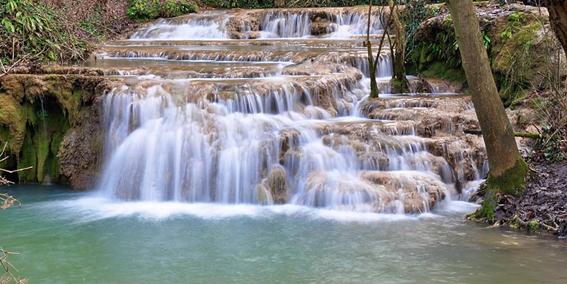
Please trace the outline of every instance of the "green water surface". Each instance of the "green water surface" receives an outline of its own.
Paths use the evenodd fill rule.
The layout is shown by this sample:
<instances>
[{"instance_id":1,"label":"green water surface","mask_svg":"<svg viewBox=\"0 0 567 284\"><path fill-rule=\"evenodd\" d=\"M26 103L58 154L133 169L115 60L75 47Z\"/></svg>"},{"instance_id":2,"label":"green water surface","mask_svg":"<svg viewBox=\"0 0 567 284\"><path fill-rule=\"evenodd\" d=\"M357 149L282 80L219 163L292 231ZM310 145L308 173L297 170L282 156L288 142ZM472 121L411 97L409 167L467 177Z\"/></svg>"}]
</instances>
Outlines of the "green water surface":
<instances>
[{"instance_id":1,"label":"green water surface","mask_svg":"<svg viewBox=\"0 0 567 284\"><path fill-rule=\"evenodd\" d=\"M447 203L433 214L417 216L384 215L326 211L294 206L276 206L268 207L232 205L161 203L119 203L100 197L68 191L64 188L51 186L10 187L9 192L22 200L24 208L0 211L0 246L22 254L9 257L31 283L283 283L552 283L567 283L567 242L527 235L516 231L489 228L464 220L466 213L475 209L472 205L460 202Z\"/></svg>"}]
</instances>

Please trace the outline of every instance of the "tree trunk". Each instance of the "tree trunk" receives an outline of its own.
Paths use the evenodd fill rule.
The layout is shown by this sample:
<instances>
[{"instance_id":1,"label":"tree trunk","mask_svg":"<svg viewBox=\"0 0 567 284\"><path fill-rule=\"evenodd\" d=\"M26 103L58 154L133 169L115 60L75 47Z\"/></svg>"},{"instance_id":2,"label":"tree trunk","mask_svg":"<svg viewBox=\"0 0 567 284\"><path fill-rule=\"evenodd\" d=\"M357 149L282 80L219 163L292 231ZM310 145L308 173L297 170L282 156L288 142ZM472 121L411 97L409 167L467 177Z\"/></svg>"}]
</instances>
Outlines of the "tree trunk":
<instances>
[{"instance_id":1,"label":"tree trunk","mask_svg":"<svg viewBox=\"0 0 567 284\"><path fill-rule=\"evenodd\" d=\"M450 10L468 84L472 94L472 98L481 128L488 156L490 170L487 182L488 188L482 208L477 212L475 217L493 219L494 206L496 205L496 193L518 195L522 193L524 188L524 182L528 169L527 165L520 155L515 140L513 128L507 116L498 92L490 67L487 52L484 46L477 16L472 0L448 0L447 2Z\"/></svg>"},{"instance_id":2,"label":"tree trunk","mask_svg":"<svg viewBox=\"0 0 567 284\"><path fill-rule=\"evenodd\" d=\"M392 93L408 93L408 82L406 77L405 60L406 39L404 27L400 19L399 10L395 1L389 0L389 5L393 24L396 37L395 42L395 47L393 57L393 64Z\"/></svg>"},{"instance_id":3,"label":"tree trunk","mask_svg":"<svg viewBox=\"0 0 567 284\"><path fill-rule=\"evenodd\" d=\"M548 0L543 3L548 10L551 26L556 36L559 40L564 50L567 55L567 1L563 0Z\"/></svg>"},{"instance_id":4,"label":"tree trunk","mask_svg":"<svg viewBox=\"0 0 567 284\"><path fill-rule=\"evenodd\" d=\"M368 23L367 24L367 36L365 44L366 48L367 46L368 58L369 67L370 85L371 89L370 98L379 98L379 92L376 79L376 65L374 61L373 53L372 48L372 44L370 40L370 32L372 13L372 1L369 1ZM380 54L379 53L376 60L380 60L379 59Z\"/></svg>"}]
</instances>

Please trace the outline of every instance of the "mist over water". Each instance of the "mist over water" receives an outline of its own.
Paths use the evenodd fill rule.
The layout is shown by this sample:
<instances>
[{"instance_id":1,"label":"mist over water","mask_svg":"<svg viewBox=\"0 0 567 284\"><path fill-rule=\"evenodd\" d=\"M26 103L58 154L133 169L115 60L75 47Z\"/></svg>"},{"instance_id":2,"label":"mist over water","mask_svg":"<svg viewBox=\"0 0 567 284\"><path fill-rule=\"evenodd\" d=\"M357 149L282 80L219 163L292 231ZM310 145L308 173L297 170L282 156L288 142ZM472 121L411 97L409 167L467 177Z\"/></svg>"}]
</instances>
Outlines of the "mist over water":
<instances>
[{"instance_id":1,"label":"mist over water","mask_svg":"<svg viewBox=\"0 0 567 284\"><path fill-rule=\"evenodd\" d=\"M430 153L426 139L418 136L414 127L400 127L395 119L382 129L370 128L367 140L322 130L333 125L375 121L365 117L361 107L368 99L368 61L356 53L348 58L324 49L293 52L289 47L298 44L292 40L313 38L311 25L316 15L310 11L269 11L259 18L260 32L287 44L260 49L260 53L251 53L244 49L224 48L238 43L228 37L228 27L243 14L209 12L159 21L134 33L131 42L122 42L105 55L107 61L128 59L132 66L139 60L140 64L152 58L164 60L164 67L177 61L185 64L167 73L157 69L137 78L138 82L116 87L103 98L103 119L106 139L104 172L99 184L99 191L107 198L126 201L273 205L280 203L344 211L391 213L427 213L436 202L462 198L454 186L458 177L449 162ZM333 10L325 13L331 22L326 32L332 37L350 40L365 33L367 16L364 12ZM185 41L206 40L224 38L223 48L190 46L172 44L163 51L138 44L138 40L172 40ZM304 60L295 58L303 55L317 57L310 60L313 65L327 61L336 65L337 71L309 77L299 68L295 71L285 71ZM377 72L383 93L388 93L392 67L390 54L386 52L380 56ZM372 15L371 33L376 36L383 32L378 15ZM476 181L483 176L482 159L472 159ZM282 61L275 73L267 72L266 66L257 63ZM241 20L243 33L250 32L253 20ZM230 62L243 65L228 65L223 71L215 66ZM201 72L205 78L194 75L184 80L191 72ZM403 104L395 107L406 109Z\"/></svg>"}]
</instances>

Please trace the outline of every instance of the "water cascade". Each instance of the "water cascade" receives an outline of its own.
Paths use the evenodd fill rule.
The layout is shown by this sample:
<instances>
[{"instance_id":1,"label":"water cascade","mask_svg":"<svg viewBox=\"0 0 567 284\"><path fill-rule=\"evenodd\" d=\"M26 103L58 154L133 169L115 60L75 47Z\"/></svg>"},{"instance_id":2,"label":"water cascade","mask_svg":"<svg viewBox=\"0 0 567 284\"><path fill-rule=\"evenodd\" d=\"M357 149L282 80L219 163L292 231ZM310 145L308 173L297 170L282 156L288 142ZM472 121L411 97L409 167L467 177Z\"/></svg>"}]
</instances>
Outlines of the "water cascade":
<instances>
[{"instance_id":1,"label":"water cascade","mask_svg":"<svg viewBox=\"0 0 567 284\"><path fill-rule=\"evenodd\" d=\"M226 39L228 37L224 29L228 20L227 14L223 13L205 13L203 14L199 14L176 18L172 20L170 19L161 19L153 25L147 28L140 29L133 34L131 38L140 40L145 39L170 40L191 39L195 38L204 39Z\"/></svg>"},{"instance_id":2,"label":"water cascade","mask_svg":"<svg viewBox=\"0 0 567 284\"><path fill-rule=\"evenodd\" d=\"M333 11L321 12L291 10L293 11L271 11L266 13L263 19L261 29L263 33L264 37L273 38L306 38L312 36L314 31L318 34L323 33L328 34L327 37L334 38L347 38L353 36L359 36L366 35L368 18L366 13L358 11L348 11L346 12L339 10L333 13ZM381 33L383 29L378 15L372 15L370 35L376 35Z\"/></svg>"},{"instance_id":3,"label":"water cascade","mask_svg":"<svg viewBox=\"0 0 567 284\"><path fill-rule=\"evenodd\" d=\"M105 141L105 169L100 182L100 191L121 200L196 202L232 204L277 204L286 203L323 208L366 212L407 213L426 212L443 199L458 198L460 192L465 192L467 182L478 180L486 174L484 154L478 140L456 138L456 119L471 124L476 122L469 98L456 94L401 97L385 93L382 100L368 100L368 65L359 35L364 34L367 14L356 10L340 10L323 13L319 10L287 11L206 13L159 21L134 33L130 40L111 43L103 49L96 64L109 69L108 74L120 79L102 101ZM378 75L383 83L383 92L389 90L387 83L392 72L389 52L386 48L380 62ZM243 18L245 23L235 31L241 34L260 33L259 39L231 40L231 25ZM324 18L329 28L324 35L312 35L313 24ZM451 93L442 83L433 84L432 92ZM382 32L378 16L374 16L373 35ZM341 39L329 42L328 37Z\"/></svg>"}]
</instances>

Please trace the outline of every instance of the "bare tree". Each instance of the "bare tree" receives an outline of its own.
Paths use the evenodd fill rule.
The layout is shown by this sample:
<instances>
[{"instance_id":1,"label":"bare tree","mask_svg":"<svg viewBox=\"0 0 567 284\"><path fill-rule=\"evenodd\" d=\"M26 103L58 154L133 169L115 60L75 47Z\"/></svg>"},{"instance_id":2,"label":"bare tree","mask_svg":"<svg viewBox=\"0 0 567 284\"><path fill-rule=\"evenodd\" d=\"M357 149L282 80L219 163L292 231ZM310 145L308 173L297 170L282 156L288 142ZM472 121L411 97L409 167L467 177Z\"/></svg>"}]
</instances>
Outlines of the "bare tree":
<instances>
[{"instance_id":1,"label":"bare tree","mask_svg":"<svg viewBox=\"0 0 567 284\"><path fill-rule=\"evenodd\" d=\"M491 70L486 49L483 44L478 18L472 0L447 0L459 46L464 68L468 83L472 94L472 98L482 131L488 157L490 170L487 182L488 187L482 208L474 216L492 220L497 193L516 195L523 193L525 178L529 168L520 155L515 140L513 128L507 116L496 86Z\"/></svg>"},{"instance_id":2,"label":"bare tree","mask_svg":"<svg viewBox=\"0 0 567 284\"><path fill-rule=\"evenodd\" d=\"M394 52L393 55L393 72L392 81L393 93L408 93L408 81L406 77L405 61L406 39L405 30L401 20L397 1L389 0L389 5L395 37L393 44L388 33L388 38L390 42L390 45Z\"/></svg>"},{"instance_id":3,"label":"bare tree","mask_svg":"<svg viewBox=\"0 0 567 284\"><path fill-rule=\"evenodd\" d=\"M372 47L372 43L370 38L370 34L372 22L372 1L369 1L368 21L367 26L367 36L364 45L367 49L368 54L369 70L370 81L371 91L370 98L379 98L379 91L376 78L376 72L378 64L380 60L382 50L385 42L386 36L389 37L388 28L391 22L391 13L389 13L386 21L383 17L384 6L380 6L379 14L378 16L381 23L384 29L384 31L381 36L376 57L374 59L374 55Z\"/></svg>"}]
</instances>

